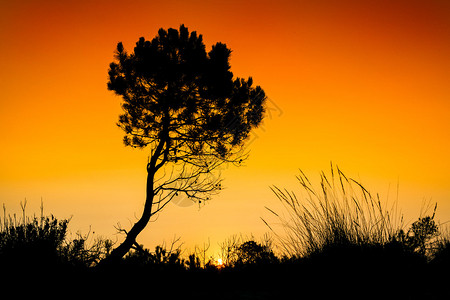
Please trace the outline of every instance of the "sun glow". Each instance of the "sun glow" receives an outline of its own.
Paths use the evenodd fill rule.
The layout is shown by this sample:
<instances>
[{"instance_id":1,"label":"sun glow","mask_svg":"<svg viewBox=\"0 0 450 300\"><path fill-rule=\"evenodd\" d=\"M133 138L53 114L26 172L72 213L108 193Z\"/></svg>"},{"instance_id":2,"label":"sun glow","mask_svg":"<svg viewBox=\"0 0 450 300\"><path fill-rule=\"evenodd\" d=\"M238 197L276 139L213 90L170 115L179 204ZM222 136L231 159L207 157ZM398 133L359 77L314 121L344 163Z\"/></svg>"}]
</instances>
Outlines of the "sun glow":
<instances>
[{"instance_id":1,"label":"sun glow","mask_svg":"<svg viewBox=\"0 0 450 300\"><path fill-rule=\"evenodd\" d=\"M218 258L217 261L217 265L218 267L222 267L223 265L223 260L220 258Z\"/></svg>"}]
</instances>

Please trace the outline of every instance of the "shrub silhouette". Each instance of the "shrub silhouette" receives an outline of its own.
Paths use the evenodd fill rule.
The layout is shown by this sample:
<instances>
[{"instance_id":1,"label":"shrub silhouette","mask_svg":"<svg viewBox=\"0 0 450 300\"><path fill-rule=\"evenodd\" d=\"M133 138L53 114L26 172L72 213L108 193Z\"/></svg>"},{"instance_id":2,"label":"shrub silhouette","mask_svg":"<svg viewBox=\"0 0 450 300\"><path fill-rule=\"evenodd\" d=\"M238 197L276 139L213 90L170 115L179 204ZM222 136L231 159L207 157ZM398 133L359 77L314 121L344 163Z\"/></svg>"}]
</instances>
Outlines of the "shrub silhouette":
<instances>
[{"instance_id":1,"label":"shrub silhouette","mask_svg":"<svg viewBox=\"0 0 450 300\"><path fill-rule=\"evenodd\" d=\"M64 245L60 247L59 252L60 258L63 262L73 266L84 267L90 267L95 266L111 252L114 244L110 239L99 237L95 238L92 242L89 242L89 234L84 235L78 233L76 238L72 240L66 240Z\"/></svg>"},{"instance_id":2,"label":"shrub silhouette","mask_svg":"<svg viewBox=\"0 0 450 300\"><path fill-rule=\"evenodd\" d=\"M188 269L191 270L197 270L201 269L201 265L200 258L195 254L190 254L187 261L185 262Z\"/></svg>"},{"instance_id":3,"label":"shrub silhouette","mask_svg":"<svg viewBox=\"0 0 450 300\"><path fill-rule=\"evenodd\" d=\"M95 265L111 251L113 243L108 239L97 237L92 243L88 242L89 238L89 234L85 235L77 234L77 238L72 240L68 239L68 225L71 219L65 219L59 220L52 215L48 216L43 216L43 207L41 207L41 217L26 217L25 204L22 205L23 215L21 220L17 220L16 216L7 216L5 207L3 220L0 224L0 266L9 269L45 269L49 270L53 268L65 266L90 267Z\"/></svg>"},{"instance_id":4,"label":"shrub silhouette","mask_svg":"<svg viewBox=\"0 0 450 300\"><path fill-rule=\"evenodd\" d=\"M436 248L433 255L432 264L437 265L444 270L450 268L450 240L448 236L445 236L440 239L437 243Z\"/></svg>"},{"instance_id":5,"label":"shrub silhouette","mask_svg":"<svg viewBox=\"0 0 450 300\"><path fill-rule=\"evenodd\" d=\"M239 267L253 265L265 265L279 262L279 260L273 251L272 246L272 241L269 235L264 236L261 242L255 241L253 237L247 238L247 239L241 236L233 235L223 242L224 243L219 244L221 248L221 252L220 256L225 267Z\"/></svg>"},{"instance_id":6,"label":"shrub silhouette","mask_svg":"<svg viewBox=\"0 0 450 300\"><path fill-rule=\"evenodd\" d=\"M267 246L262 245L252 240L242 243L237 249L237 256L238 258L236 264L239 265L246 265L265 264L270 263L277 262L277 258L271 249Z\"/></svg>"},{"instance_id":7,"label":"shrub silhouette","mask_svg":"<svg viewBox=\"0 0 450 300\"><path fill-rule=\"evenodd\" d=\"M69 220L58 221L53 215L49 217L41 217L39 221L35 216L32 220L24 221L19 225L13 218L4 218L3 224L0 233L0 260L3 265L17 265L21 266L46 265L54 265L58 260L58 254L59 250L62 246L67 233L67 227Z\"/></svg>"},{"instance_id":8,"label":"shrub silhouette","mask_svg":"<svg viewBox=\"0 0 450 300\"><path fill-rule=\"evenodd\" d=\"M167 249L163 246L159 245L155 247L154 253L147 249L142 248L138 250L130 251L127 255L124 260L125 264L140 265L138 266L156 269L162 269L173 268L184 269L185 260L181 258L181 249Z\"/></svg>"},{"instance_id":9,"label":"shrub silhouette","mask_svg":"<svg viewBox=\"0 0 450 300\"><path fill-rule=\"evenodd\" d=\"M411 225L410 229L405 233L401 228L398 233L392 238L400 243L409 250L420 254L424 256L429 256L432 254L430 252L433 244L432 240L439 235L439 230L434 220L436 205L432 216L421 217Z\"/></svg>"}]
</instances>

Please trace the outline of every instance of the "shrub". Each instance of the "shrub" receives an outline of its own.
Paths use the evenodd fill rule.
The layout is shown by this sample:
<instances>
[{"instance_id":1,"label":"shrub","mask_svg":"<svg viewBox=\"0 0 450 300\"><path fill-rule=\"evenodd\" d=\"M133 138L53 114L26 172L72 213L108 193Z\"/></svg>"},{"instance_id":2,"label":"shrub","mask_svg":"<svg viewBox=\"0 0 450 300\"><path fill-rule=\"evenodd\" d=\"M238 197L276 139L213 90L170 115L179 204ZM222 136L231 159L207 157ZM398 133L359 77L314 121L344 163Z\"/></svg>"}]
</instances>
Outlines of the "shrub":
<instances>
[{"instance_id":1,"label":"shrub","mask_svg":"<svg viewBox=\"0 0 450 300\"><path fill-rule=\"evenodd\" d=\"M143 248L142 246L136 247L131 251L124 257L123 262L126 265L133 266L137 266L141 268L146 268L162 270L163 269L184 269L185 264L185 260L181 256L181 248L172 249L174 248L166 249L165 245L159 245L155 247L155 251L153 253L148 249Z\"/></svg>"},{"instance_id":2,"label":"shrub","mask_svg":"<svg viewBox=\"0 0 450 300\"><path fill-rule=\"evenodd\" d=\"M58 266L76 266L89 267L96 264L111 251L113 243L110 240L97 237L93 242L88 242L89 238L89 234L84 236L78 233L76 238L70 241L67 237L68 233L68 226L70 219L59 220L52 215L48 216L43 216L43 208L41 204L41 217L27 217L25 211L26 203L21 203L22 211L22 218L18 221L16 216L6 215L6 209L4 205L3 220L0 220L0 264L4 267L19 269L28 268L34 269L44 267L47 269Z\"/></svg>"},{"instance_id":3,"label":"shrub","mask_svg":"<svg viewBox=\"0 0 450 300\"><path fill-rule=\"evenodd\" d=\"M3 222L0 222L0 260L3 265L16 265L20 266L35 265L51 265L57 263L59 250L63 245L67 232L67 228L69 220L58 221L53 215L46 217L42 216L38 219L37 217L30 218L26 218L24 213L21 222L17 221L16 217L6 216L5 207L4 212ZM25 205L22 206L24 211Z\"/></svg>"},{"instance_id":4,"label":"shrub","mask_svg":"<svg viewBox=\"0 0 450 300\"><path fill-rule=\"evenodd\" d=\"M247 239L234 235L225 241L220 245L221 249L221 259L223 260L223 264L228 267L238 267L252 265L264 265L277 262L279 261L272 249L272 240L266 235L261 243L255 241L253 237Z\"/></svg>"},{"instance_id":5,"label":"shrub","mask_svg":"<svg viewBox=\"0 0 450 300\"><path fill-rule=\"evenodd\" d=\"M66 240L65 244L59 249L60 257L64 262L74 266L85 267L90 267L95 266L104 258L111 253L114 243L109 239L98 237L94 238L90 243L90 234L83 235L77 232L77 238L68 241Z\"/></svg>"},{"instance_id":6,"label":"shrub","mask_svg":"<svg viewBox=\"0 0 450 300\"><path fill-rule=\"evenodd\" d=\"M432 216L421 217L416 221L412 225L406 233L401 228L392 239L402 244L405 248L411 251L430 258L432 256L434 249L434 245L438 242L434 240L439 236L439 230L438 225L435 223L434 218L437 205L435 207Z\"/></svg>"},{"instance_id":7,"label":"shrub","mask_svg":"<svg viewBox=\"0 0 450 300\"><path fill-rule=\"evenodd\" d=\"M239 265L254 264L252 265L259 264L265 264L275 262L277 261L277 259L273 252L267 245L263 245L256 242L252 240L242 243L237 249L237 256L238 258L236 263Z\"/></svg>"},{"instance_id":8,"label":"shrub","mask_svg":"<svg viewBox=\"0 0 450 300\"><path fill-rule=\"evenodd\" d=\"M444 269L446 269L450 268L450 239L447 237L442 237L441 239L437 241L435 250L434 250L432 262L433 264L438 265Z\"/></svg>"}]
</instances>

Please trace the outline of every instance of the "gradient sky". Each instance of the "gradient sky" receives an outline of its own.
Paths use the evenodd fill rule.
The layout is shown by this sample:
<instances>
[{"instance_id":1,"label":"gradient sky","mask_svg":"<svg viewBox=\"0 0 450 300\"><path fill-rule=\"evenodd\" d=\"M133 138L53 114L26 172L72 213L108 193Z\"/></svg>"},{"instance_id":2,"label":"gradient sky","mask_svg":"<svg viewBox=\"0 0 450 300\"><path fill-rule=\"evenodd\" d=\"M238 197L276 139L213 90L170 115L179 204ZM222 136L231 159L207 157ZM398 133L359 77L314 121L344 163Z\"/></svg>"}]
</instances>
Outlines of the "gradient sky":
<instances>
[{"instance_id":1,"label":"gradient sky","mask_svg":"<svg viewBox=\"0 0 450 300\"><path fill-rule=\"evenodd\" d=\"M424 200L438 202L438 218L442 221L450 221L450 1L413 1L158 1L0 1L0 202L5 204L8 212L18 212L20 201L27 199L29 213L37 212L42 196L46 212L61 218L72 217L70 231L87 233L90 229L104 236L120 239L113 226L119 222L126 228L140 215L145 196L146 160L149 152L125 148L122 143L122 132L115 124L121 111L120 99L106 89L107 73L117 42L121 41L130 52L139 37L153 38L159 28L178 27L183 24L203 35L208 50L215 42L224 42L233 50L231 64L234 75L242 77L252 76L269 97L268 110L263 126L253 132L249 142L250 157L244 167L222 170L226 189L202 208L171 205L137 239L148 248L179 235L189 248L211 239L212 248L234 233L259 236L268 230L259 218L267 215L264 205L276 209L279 203L268 187L274 185L296 190L295 177L300 167L316 182L320 170L328 171L331 160L350 177L358 179L371 191L390 201L396 200L398 183L399 205L409 221L417 217Z\"/></svg>"}]
</instances>

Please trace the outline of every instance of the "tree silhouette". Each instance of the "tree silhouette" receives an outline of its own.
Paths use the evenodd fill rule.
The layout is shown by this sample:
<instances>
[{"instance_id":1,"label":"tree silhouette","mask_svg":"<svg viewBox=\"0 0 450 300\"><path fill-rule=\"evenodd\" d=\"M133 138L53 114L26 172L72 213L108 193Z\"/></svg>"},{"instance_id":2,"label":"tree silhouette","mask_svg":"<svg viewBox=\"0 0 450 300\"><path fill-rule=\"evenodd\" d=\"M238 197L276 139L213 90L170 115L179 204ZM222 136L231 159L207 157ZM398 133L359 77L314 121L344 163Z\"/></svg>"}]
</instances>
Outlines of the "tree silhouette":
<instances>
[{"instance_id":1,"label":"tree silhouette","mask_svg":"<svg viewBox=\"0 0 450 300\"><path fill-rule=\"evenodd\" d=\"M254 87L252 79L233 78L229 62L231 51L224 43L216 43L207 54L202 38L195 31L190 33L182 24L179 29L160 29L157 36L148 42L142 36L137 43L133 53L127 54L122 43L118 43L114 62L110 64L108 88L123 99L122 107L124 112L119 118L118 126L125 131L124 144L136 148L150 147L151 151L147 165L146 199L142 216L126 234L125 241L112 251L107 261L119 259L133 247L137 247L136 238L145 227L153 215L161 210L175 197L182 197L200 203L207 200L221 189L221 179L214 171L223 164L228 163L238 165L248 157L243 151L243 145L251 130L259 125L263 117L266 97L264 91L258 86Z\"/></svg>"}]
</instances>

